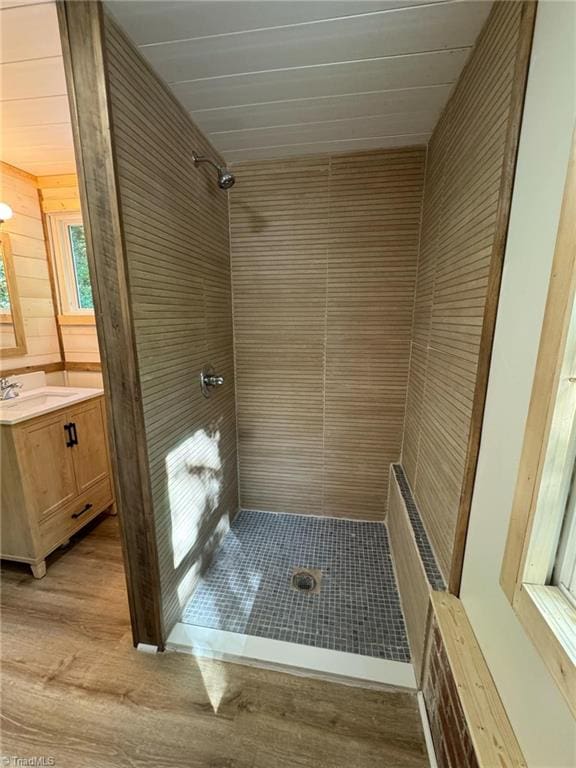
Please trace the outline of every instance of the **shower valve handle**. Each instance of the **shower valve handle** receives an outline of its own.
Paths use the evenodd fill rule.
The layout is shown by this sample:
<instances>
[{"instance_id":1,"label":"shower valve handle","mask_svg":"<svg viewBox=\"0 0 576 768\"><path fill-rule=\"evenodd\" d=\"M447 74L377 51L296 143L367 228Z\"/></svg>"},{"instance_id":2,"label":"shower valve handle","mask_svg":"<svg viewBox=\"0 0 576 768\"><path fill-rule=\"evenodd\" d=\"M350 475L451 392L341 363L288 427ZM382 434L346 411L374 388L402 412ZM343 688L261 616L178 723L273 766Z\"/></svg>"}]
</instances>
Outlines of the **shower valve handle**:
<instances>
[{"instance_id":1,"label":"shower valve handle","mask_svg":"<svg viewBox=\"0 0 576 768\"><path fill-rule=\"evenodd\" d=\"M224 384L224 377L220 375L215 374L213 369L211 366L207 366L201 371L200 378L200 384L202 393L206 398L210 397L211 393L214 388Z\"/></svg>"},{"instance_id":2,"label":"shower valve handle","mask_svg":"<svg viewBox=\"0 0 576 768\"><path fill-rule=\"evenodd\" d=\"M224 377L217 375L204 375L204 381L206 386L214 387L224 384Z\"/></svg>"}]
</instances>

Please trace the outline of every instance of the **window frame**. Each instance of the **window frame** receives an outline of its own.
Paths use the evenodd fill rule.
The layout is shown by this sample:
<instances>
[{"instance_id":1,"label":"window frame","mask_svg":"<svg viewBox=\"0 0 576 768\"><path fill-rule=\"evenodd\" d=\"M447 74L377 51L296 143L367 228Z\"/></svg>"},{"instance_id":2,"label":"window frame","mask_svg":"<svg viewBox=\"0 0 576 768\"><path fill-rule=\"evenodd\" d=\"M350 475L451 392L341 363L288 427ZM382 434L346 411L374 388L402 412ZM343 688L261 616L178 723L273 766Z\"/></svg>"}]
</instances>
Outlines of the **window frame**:
<instances>
[{"instance_id":1,"label":"window frame","mask_svg":"<svg viewBox=\"0 0 576 768\"><path fill-rule=\"evenodd\" d=\"M576 461L573 468L563 525L560 538L556 560L552 576L552 583L559 587L571 602L576 606ZM576 436L572 437L576 440Z\"/></svg>"},{"instance_id":2,"label":"window frame","mask_svg":"<svg viewBox=\"0 0 576 768\"><path fill-rule=\"evenodd\" d=\"M22 311L20 294L15 271L10 234L0 231L0 258L4 263L5 274L11 305L11 314L3 313L1 321L4 325L9 319L13 327L14 343L13 347L5 347L0 349L0 358L21 356L27 354L27 346L24 319Z\"/></svg>"},{"instance_id":3,"label":"window frame","mask_svg":"<svg viewBox=\"0 0 576 768\"><path fill-rule=\"evenodd\" d=\"M83 225L83 220L80 212L47 213L53 257L59 308L58 320L62 324L72 321L89 322L95 317L94 309L88 309L77 306L78 291L72 251L68 229L70 225Z\"/></svg>"},{"instance_id":4,"label":"window frame","mask_svg":"<svg viewBox=\"0 0 576 768\"><path fill-rule=\"evenodd\" d=\"M515 493L500 579L501 585L516 614L559 687L572 712L576 717L576 605L552 579L561 547L561 531L566 514L576 450L574 426L576 393L576 145L573 141L560 217L554 257Z\"/></svg>"}]
</instances>

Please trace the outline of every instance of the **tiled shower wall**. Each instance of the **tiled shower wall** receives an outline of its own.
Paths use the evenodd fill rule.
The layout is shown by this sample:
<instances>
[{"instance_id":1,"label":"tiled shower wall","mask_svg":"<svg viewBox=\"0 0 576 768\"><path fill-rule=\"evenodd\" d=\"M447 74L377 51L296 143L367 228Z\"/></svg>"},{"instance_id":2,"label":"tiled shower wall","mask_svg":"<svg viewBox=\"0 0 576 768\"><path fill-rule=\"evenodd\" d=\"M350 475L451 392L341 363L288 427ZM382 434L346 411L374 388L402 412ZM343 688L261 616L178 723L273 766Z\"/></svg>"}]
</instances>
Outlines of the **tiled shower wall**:
<instances>
[{"instance_id":1,"label":"tiled shower wall","mask_svg":"<svg viewBox=\"0 0 576 768\"><path fill-rule=\"evenodd\" d=\"M228 517L234 515L238 507L231 299L227 199L210 171L193 167L192 152L213 153L213 149L160 80L153 74L136 49L107 16L105 38L117 176L141 386L159 562L164 623L168 630L178 618L192 588L198 572L206 564ZM208 362L225 377L225 384L208 400L202 396L198 382L200 370Z\"/></svg>"},{"instance_id":2,"label":"tiled shower wall","mask_svg":"<svg viewBox=\"0 0 576 768\"><path fill-rule=\"evenodd\" d=\"M507 135L512 112L523 2L496 2L429 144L428 151L406 417L402 461L445 579L449 575L466 459L478 363L481 330L488 289L488 279L495 243L501 184L506 168Z\"/></svg>"},{"instance_id":3,"label":"tiled shower wall","mask_svg":"<svg viewBox=\"0 0 576 768\"><path fill-rule=\"evenodd\" d=\"M231 243L241 490L241 506L258 510L318 514L364 519L381 519L385 512L389 463L399 459L405 405L425 157L423 147L374 152L241 164L234 168L238 181L231 194Z\"/></svg>"}]
</instances>

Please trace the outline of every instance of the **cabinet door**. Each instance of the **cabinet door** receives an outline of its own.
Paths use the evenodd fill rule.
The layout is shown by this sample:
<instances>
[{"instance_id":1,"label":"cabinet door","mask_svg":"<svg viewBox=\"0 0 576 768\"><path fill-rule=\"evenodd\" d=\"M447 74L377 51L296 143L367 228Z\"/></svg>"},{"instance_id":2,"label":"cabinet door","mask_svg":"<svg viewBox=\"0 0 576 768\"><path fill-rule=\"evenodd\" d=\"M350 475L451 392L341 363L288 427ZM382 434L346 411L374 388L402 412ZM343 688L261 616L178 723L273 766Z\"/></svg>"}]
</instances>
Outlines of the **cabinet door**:
<instances>
[{"instance_id":1,"label":"cabinet door","mask_svg":"<svg viewBox=\"0 0 576 768\"><path fill-rule=\"evenodd\" d=\"M33 514L40 520L49 516L55 512L62 506L72 501L77 495L72 450L67 444L68 436L65 427L67 420L61 411L56 414L40 418L18 427L18 436L19 452L22 464L23 483L26 489L27 502Z\"/></svg>"},{"instance_id":2,"label":"cabinet door","mask_svg":"<svg viewBox=\"0 0 576 768\"><path fill-rule=\"evenodd\" d=\"M67 417L75 426L75 432L77 443L72 450L78 493L83 493L91 486L109 475L108 449L102 398L90 400L68 410Z\"/></svg>"}]
</instances>

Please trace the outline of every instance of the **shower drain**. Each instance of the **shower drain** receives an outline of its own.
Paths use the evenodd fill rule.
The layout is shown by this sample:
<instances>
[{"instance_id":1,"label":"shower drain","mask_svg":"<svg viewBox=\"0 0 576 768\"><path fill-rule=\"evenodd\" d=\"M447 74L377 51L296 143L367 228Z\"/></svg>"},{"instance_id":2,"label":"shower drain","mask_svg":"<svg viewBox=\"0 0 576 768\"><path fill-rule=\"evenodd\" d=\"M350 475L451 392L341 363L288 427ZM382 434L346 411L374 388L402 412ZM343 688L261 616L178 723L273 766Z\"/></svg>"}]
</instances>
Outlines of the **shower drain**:
<instances>
[{"instance_id":1,"label":"shower drain","mask_svg":"<svg viewBox=\"0 0 576 768\"><path fill-rule=\"evenodd\" d=\"M320 591L321 573L318 569L314 569L294 568L291 579L291 585L294 590L305 593L312 594L316 594Z\"/></svg>"}]
</instances>

